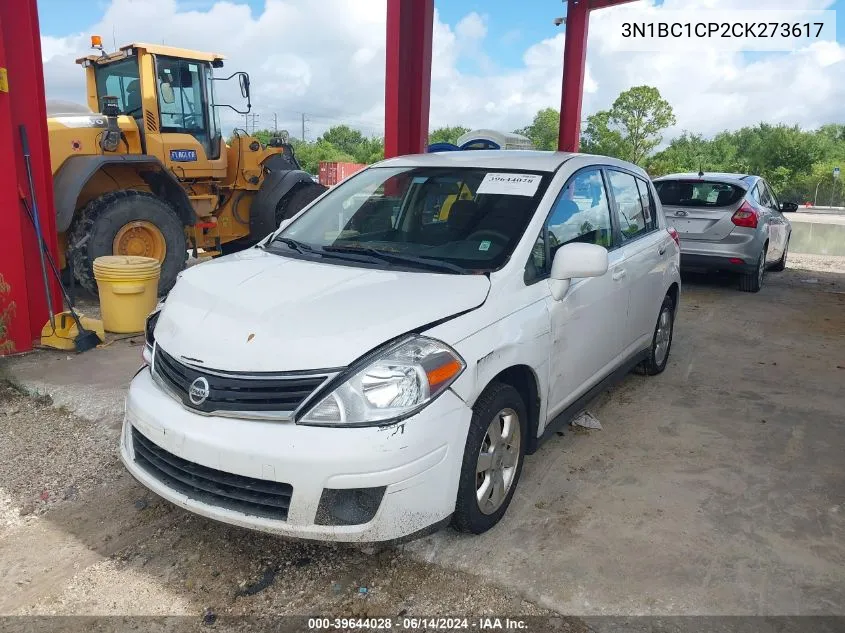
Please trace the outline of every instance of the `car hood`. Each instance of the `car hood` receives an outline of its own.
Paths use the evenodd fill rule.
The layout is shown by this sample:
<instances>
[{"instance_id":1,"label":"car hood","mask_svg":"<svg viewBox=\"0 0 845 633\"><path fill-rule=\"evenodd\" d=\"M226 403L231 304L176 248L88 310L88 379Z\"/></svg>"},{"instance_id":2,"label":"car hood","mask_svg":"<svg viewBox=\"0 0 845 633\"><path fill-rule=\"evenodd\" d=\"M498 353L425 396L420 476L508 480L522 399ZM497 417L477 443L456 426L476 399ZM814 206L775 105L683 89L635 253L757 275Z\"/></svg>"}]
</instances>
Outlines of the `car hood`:
<instances>
[{"instance_id":1,"label":"car hood","mask_svg":"<svg viewBox=\"0 0 845 633\"><path fill-rule=\"evenodd\" d=\"M172 355L214 369L234 371L289 371L344 367L377 346L407 332L482 305L491 285L486 275L455 275L373 269L301 260L268 253L260 249L252 249L205 263L184 271L167 298L155 329L156 343Z\"/></svg>"}]
</instances>

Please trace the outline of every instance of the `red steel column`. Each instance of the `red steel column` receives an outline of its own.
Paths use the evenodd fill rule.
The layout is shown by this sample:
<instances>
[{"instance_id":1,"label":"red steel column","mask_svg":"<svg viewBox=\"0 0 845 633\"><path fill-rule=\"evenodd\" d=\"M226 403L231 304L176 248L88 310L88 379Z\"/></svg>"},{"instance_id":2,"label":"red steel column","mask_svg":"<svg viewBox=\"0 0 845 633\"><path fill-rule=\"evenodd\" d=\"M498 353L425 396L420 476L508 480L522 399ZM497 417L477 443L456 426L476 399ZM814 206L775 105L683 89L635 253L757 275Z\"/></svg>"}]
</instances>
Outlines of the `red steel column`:
<instances>
[{"instance_id":1,"label":"red steel column","mask_svg":"<svg viewBox=\"0 0 845 633\"><path fill-rule=\"evenodd\" d=\"M558 151L577 152L579 148L581 123L582 96L585 72L589 17L589 0L568 0L566 23L563 77L562 84L561 107L558 147Z\"/></svg>"},{"instance_id":2,"label":"red steel column","mask_svg":"<svg viewBox=\"0 0 845 633\"><path fill-rule=\"evenodd\" d=\"M433 16L434 0L387 0L385 111L385 157L424 152L427 143L430 96Z\"/></svg>"},{"instance_id":3,"label":"red steel column","mask_svg":"<svg viewBox=\"0 0 845 633\"><path fill-rule=\"evenodd\" d=\"M41 225L46 242L51 248L53 257L57 260L57 238L46 117L46 107L36 0L18 0L14 2L0 2L0 44L4 58L0 64L7 70L9 93L0 92L0 271L11 288L6 301L14 301L16 314L10 325L10 335L17 353L31 349L33 340L38 338L48 315L38 253L39 246L31 224L24 214L18 195L19 186L29 195L18 127L22 124L26 126L31 151L35 192ZM50 273L50 289L56 311L62 306L58 285Z\"/></svg>"}]
</instances>

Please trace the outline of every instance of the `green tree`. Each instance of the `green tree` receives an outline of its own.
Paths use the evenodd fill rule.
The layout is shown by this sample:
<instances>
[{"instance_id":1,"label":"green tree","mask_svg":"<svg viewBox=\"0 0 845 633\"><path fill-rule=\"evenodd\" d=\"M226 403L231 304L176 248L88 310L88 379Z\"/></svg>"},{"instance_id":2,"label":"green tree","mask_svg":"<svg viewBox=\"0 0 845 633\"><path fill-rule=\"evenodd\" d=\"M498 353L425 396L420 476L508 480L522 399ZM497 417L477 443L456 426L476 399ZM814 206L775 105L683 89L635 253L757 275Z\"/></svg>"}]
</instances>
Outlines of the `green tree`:
<instances>
[{"instance_id":1,"label":"green tree","mask_svg":"<svg viewBox=\"0 0 845 633\"><path fill-rule=\"evenodd\" d=\"M660 94L657 88L649 86L636 86L621 93L608 111L601 111L588 117L581 143L583 152L609 155L638 164L644 163L646 159L661 142L663 130L675 124L676 120L671 106Z\"/></svg>"},{"instance_id":2,"label":"green tree","mask_svg":"<svg viewBox=\"0 0 845 633\"><path fill-rule=\"evenodd\" d=\"M446 126L435 129L429 133L428 144L441 143L449 143L456 145L459 137L471 130L469 128L461 126Z\"/></svg>"},{"instance_id":3,"label":"green tree","mask_svg":"<svg viewBox=\"0 0 845 633\"><path fill-rule=\"evenodd\" d=\"M327 142L348 155L354 156L366 139L362 133L358 130L354 129L347 125L338 125L327 129L320 138L321 141Z\"/></svg>"},{"instance_id":4,"label":"green tree","mask_svg":"<svg viewBox=\"0 0 845 633\"><path fill-rule=\"evenodd\" d=\"M553 151L557 149L560 123L560 116L558 111L552 108L547 108L537 112L531 124L523 128L515 130L515 133L523 135L529 138L536 149Z\"/></svg>"}]
</instances>

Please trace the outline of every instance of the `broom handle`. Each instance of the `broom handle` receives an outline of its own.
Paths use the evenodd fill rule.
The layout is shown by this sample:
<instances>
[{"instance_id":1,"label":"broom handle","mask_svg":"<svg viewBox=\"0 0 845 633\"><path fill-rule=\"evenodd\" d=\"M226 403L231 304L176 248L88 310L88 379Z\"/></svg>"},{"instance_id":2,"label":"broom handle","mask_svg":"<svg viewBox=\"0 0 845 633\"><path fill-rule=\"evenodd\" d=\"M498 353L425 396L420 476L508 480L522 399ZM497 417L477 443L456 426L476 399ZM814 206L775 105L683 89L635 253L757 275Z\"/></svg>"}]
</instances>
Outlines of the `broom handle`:
<instances>
[{"instance_id":1,"label":"broom handle","mask_svg":"<svg viewBox=\"0 0 845 633\"><path fill-rule=\"evenodd\" d=\"M39 245L38 249L39 253L42 276L51 327L55 330L55 321L50 287L48 281L48 277L43 248L42 247L43 240L35 194L34 184L31 165L31 157L29 147L27 134L25 125L21 124L19 128L23 150L25 164L32 203L35 228Z\"/></svg>"}]
</instances>

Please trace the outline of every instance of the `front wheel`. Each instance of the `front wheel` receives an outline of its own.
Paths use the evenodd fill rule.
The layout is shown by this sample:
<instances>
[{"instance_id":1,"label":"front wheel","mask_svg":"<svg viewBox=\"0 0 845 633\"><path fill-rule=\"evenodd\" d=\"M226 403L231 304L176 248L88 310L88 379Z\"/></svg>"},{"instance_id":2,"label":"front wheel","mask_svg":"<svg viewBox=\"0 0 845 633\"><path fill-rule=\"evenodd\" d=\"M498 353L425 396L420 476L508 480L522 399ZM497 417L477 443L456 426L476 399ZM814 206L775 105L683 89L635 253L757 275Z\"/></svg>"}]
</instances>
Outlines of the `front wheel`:
<instances>
[{"instance_id":1,"label":"front wheel","mask_svg":"<svg viewBox=\"0 0 845 633\"><path fill-rule=\"evenodd\" d=\"M81 211L71 228L71 243L74 247L71 259L74 274L80 285L93 294L97 294L97 285L93 273L93 263L96 258L106 255L128 255L150 257L161 262L158 294L165 294L173 285L179 272L184 269L187 257L187 247L183 225L172 206L162 199L148 192L133 190L124 190L105 194L91 201Z\"/></svg>"},{"instance_id":2,"label":"front wheel","mask_svg":"<svg viewBox=\"0 0 845 633\"><path fill-rule=\"evenodd\" d=\"M501 383L494 383L486 389L475 404L466 442L455 510L451 523L457 530L477 534L485 532L497 524L506 511L514 494L522 470L527 436L527 416L525 404L516 389L509 385Z\"/></svg>"}]
</instances>

